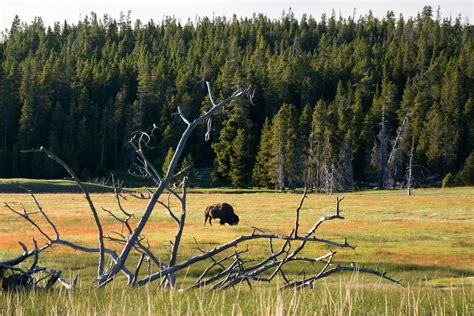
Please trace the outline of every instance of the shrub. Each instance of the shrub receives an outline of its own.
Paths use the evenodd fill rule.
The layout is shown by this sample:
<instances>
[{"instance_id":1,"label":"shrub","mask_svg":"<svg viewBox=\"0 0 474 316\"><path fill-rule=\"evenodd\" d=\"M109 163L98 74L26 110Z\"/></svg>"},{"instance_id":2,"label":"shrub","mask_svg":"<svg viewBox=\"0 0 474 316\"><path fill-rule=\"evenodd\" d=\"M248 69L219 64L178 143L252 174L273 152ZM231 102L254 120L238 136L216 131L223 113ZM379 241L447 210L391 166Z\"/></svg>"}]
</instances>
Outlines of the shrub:
<instances>
[{"instance_id":1,"label":"shrub","mask_svg":"<svg viewBox=\"0 0 474 316\"><path fill-rule=\"evenodd\" d=\"M449 174L446 174L442 181L442 188L451 187L455 185L455 178L451 172L447 173Z\"/></svg>"}]
</instances>

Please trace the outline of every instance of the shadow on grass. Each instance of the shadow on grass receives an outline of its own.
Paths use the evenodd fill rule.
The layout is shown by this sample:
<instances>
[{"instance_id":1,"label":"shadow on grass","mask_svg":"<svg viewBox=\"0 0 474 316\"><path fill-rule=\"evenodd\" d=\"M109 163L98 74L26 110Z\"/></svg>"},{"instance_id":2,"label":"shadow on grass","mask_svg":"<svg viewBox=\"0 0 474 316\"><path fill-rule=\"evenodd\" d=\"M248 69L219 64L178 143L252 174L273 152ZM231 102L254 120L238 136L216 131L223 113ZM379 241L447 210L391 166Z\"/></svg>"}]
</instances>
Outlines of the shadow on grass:
<instances>
[{"instance_id":1,"label":"shadow on grass","mask_svg":"<svg viewBox=\"0 0 474 316\"><path fill-rule=\"evenodd\" d=\"M16 178L14 179L0 179L0 193L10 194L11 193L25 193L25 189L31 190L35 193L82 193L73 180L56 180L34 179L26 179ZM263 193L281 193L281 191L271 189L247 188L238 189L230 188L191 188L187 190L189 193L204 194L228 194ZM84 183L87 190L91 193L113 193L113 187L109 186L91 183ZM130 188L130 189L140 191L145 191L145 187ZM292 191L288 193L302 193Z\"/></svg>"},{"instance_id":2,"label":"shadow on grass","mask_svg":"<svg viewBox=\"0 0 474 316\"><path fill-rule=\"evenodd\" d=\"M47 180L25 179L0 179L0 193L25 193L25 188L35 193L81 193L81 191L75 182L70 180ZM112 187L97 184L85 183L86 189L91 193L108 193L113 191Z\"/></svg>"}]
</instances>

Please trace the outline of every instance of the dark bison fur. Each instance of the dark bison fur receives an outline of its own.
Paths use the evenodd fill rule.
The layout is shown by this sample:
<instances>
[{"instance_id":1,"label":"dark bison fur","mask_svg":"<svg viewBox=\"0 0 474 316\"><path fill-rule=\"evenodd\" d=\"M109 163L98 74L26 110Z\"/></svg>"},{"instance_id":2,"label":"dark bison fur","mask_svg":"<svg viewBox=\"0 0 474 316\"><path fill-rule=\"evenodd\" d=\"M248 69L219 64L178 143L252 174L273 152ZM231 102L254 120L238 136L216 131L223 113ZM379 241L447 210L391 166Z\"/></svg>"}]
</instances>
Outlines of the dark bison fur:
<instances>
[{"instance_id":1,"label":"dark bison fur","mask_svg":"<svg viewBox=\"0 0 474 316\"><path fill-rule=\"evenodd\" d=\"M209 223L212 227L212 219L220 218L220 224L223 225L227 223L230 225L237 225L239 221L239 217L235 214L232 206L226 203L218 203L220 204L215 204L207 207L204 213L205 217L205 221L204 223L206 226L207 220Z\"/></svg>"}]
</instances>

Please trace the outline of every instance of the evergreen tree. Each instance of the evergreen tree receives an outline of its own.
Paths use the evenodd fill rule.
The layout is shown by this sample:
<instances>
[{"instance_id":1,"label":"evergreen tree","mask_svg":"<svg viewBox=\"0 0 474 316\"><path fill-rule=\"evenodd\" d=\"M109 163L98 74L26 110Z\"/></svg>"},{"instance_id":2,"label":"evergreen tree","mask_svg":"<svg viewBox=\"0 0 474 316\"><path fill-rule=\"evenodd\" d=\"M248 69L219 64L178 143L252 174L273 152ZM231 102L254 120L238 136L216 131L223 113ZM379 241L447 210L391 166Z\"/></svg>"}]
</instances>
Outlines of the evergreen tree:
<instances>
[{"instance_id":1,"label":"evergreen tree","mask_svg":"<svg viewBox=\"0 0 474 316\"><path fill-rule=\"evenodd\" d=\"M249 135L247 135L245 130L241 128L237 130L237 134L232 144L232 155L230 158L230 166L229 175L231 182L234 187L242 187L247 186L250 180L251 172L251 165L252 157L248 146L250 143L249 139Z\"/></svg>"},{"instance_id":2,"label":"evergreen tree","mask_svg":"<svg viewBox=\"0 0 474 316\"><path fill-rule=\"evenodd\" d=\"M189 179L187 181L188 186L192 187L195 186L197 178L197 173L191 154L187 154L182 160L179 170L184 170L185 168L187 169L183 172L182 176L178 177L177 182L179 183L181 182L183 177L185 176ZM169 161L168 164L169 166Z\"/></svg>"},{"instance_id":3,"label":"evergreen tree","mask_svg":"<svg viewBox=\"0 0 474 316\"><path fill-rule=\"evenodd\" d=\"M339 172L350 169L346 159L352 160L354 182L371 182L380 177L380 170L371 166L370 154L381 128L382 104L385 110L386 132L389 148L406 114L410 112L410 124L401 140L399 166L406 164L413 137L416 145L414 160L441 179L446 173L458 174L474 146L472 140L474 75L472 27L458 19L434 18L432 8L426 6L416 18L395 18L392 11L381 19L368 14L357 20L325 15L318 22L310 16L297 21L291 12L274 21L261 15L251 19L202 18L194 24L181 25L176 19L166 19L159 25L153 22L132 24L129 19L98 18L93 13L75 24L45 26L40 17L26 24L16 17L0 45L0 145L3 173L13 177L55 177L63 175L31 155L20 155L19 150L41 145L52 147L81 174L94 176L113 170L127 170L134 160L126 143L135 130L149 130L156 124L150 146L158 149L147 152L151 161L163 161L169 147L175 146L185 125L174 113L179 105L190 120L209 107L205 81L211 81L216 100L229 96L238 86L254 88L253 107L241 98L213 118L211 136L216 136L212 142L204 141L205 126L191 136L189 152L199 168L214 166L214 179L224 184L244 183L236 177L240 159L233 153L243 152L244 146L233 145L240 128L247 139L244 186L248 184L250 169L255 184L285 186L310 185L318 191L329 174L333 190L338 190ZM264 141L261 129L267 119L274 122L272 129L281 131L282 118L274 119L285 103L295 105L295 115L287 119L285 137L279 142L280 150L275 152L273 133L271 142ZM388 169L393 181L403 181L403 174ZM282 166L279 182L275 166ZM320 104L311 111L306 105ZM278 165L275 153L282 153ZM257 153L256 139L262 140Z\"/></svg>"},{"instance_id":4,"label":"evergreen tree","mask_svg":"<svg viewBox=\"0 0 474 316\"><path fill-rule=\"evenodd\" d=\"M162 169L163 175L166 175L167 172L172 159L174 155L174 150L171 146L168 150L162 165Z\"/></svg>"},{"instance_id":5,"label":"evergreen tree","mask_svg":"<svg viewBox=\"0 0 474 316\"><path fill-rule=\"evenodd\" d=\"M252 123L247 117L247 109L241 106L239 106L230 110L229 116L221 130L218 141L212 145L216 156L215 162L214 179L226 183L230 182L235 184L233 178L238 177L235 173L237 170L233 171L234 167L239 169L243 168L246 170L241 170L245 174L244 179L248 181L252 168L247 158L248 154L246 153L253 153L254 149L254 142L249 132L252 127ZM239 130L241 130L241 144L234 146L235 141ZM234 165L232 165L232 159L234 159ZM238 149L238 153L234 152ZM234 172L232 177L231 172ZM244 145L247 147L244 149Z\"/></svg>"},{"instance_id":6,"label":"evergreen tree","mask_svg":"<svg viewBox=\"0 0 474 316\"><path fill-rule=\"evenodd\" d=\"M457 181L459 184L466 185L474 185L474 152L471 152L471 153L465 161L461 170L457 176Z\"/></svg>"},{"instance_id":7,"label":"evergreen tree","mask_svg":"<svg viewBox=\"0 0 474 316\"><path fill-rule=\"evenodd\" d=\"M306 105L303 110L300 117L298 127L298 151L297 156L300 157L298 163L299 174L303 175L303 183L305 187L311 187L311 182L312 174L310 165L311 165L312 148L311 143L311 133L313 112L311 105Z\"/></svg>"},{"instance_id":8,"label":"evergreen tree","mask_svg":"<svg viewBox=\"0 0 474 316\"><path fill-rule=\"evenodd\" d=\"M323 130L322 143L322 152L320 160L320 168L321 180L324 184L327 193L331 194L337 191L338 181L338 167L341 145L341 140L338 135L336 125L337 127L337 113L334 104L329 104L325 113L324 125L322 126Z\"/></svg>"},{"instance_id":9,"label":"evergreen tree","mask_svg":"<svg viewBox=\"0 0 474 316\"><path fill-rule=\"evenodd\" d=\"M310 140L311 154L312 152L310 163L310 173L312 177L310 181L316 192L320 191L322 184L322 166L324 146L324 133L326 124L327 108L327 104L321 100L316 104L313 114Z\"/></svg>"},{"instance_id":10,"label":"evergreen tree","mask_svg":"<svg viewBox=\"0 0 474 316\"><path fill-rule=\"evenodd\" d=\"M337 191L341 192L345 192L354 188L354 175L352 163L353 159L353 155L352 151L351 144L347 139L343 139L342 145L340 149L339 160L337 165L336 176L336 182L335 186Z\"/></svg>"},{"instance_id":11,"label":"evergreen tree","mask_svg":"<svg viewBox=\"0 0 474 316\"><path fill-rule=\"evenodd\" d=\"M262 129L260 141L256 158L252 173L252 180L255 185L259 187L269 187L271 183L272 175L271 163L272 161L272 129L271 124L268 118L265 121Z\"/></svg>"},{"instance_id":12,"label":"evergreen tree","mask_svg":"<svg viewBox=\"0 0 474 316\"><path fill-rule=\"evenodd\" d=\"M47 115L48 105L46 99L42 93L39 81L39 71L35 59L29 59L24 63L23 77L21 82L20 93L21 100L22 102L21 115L19 122L18 143L23 148L31 148L39 145L42 134L45 131L43 127L44 121Z\"/></svg>"},{"instance_id":13,"label":"evergreen tree","mask_svg":"<svg viewBox=\"0 0 474 316\"><path fill-rule=\"evenodd\" d=\"M298 137L296 128L298 115L295 106L287 104L284 104L275 116L273 121L272 132L272 155L271 167L272 181L278 189L282 190L288 185L290 188L295 186L300 178L297 165L298 164L297 145Z\"/></svg>"}]
</instances>

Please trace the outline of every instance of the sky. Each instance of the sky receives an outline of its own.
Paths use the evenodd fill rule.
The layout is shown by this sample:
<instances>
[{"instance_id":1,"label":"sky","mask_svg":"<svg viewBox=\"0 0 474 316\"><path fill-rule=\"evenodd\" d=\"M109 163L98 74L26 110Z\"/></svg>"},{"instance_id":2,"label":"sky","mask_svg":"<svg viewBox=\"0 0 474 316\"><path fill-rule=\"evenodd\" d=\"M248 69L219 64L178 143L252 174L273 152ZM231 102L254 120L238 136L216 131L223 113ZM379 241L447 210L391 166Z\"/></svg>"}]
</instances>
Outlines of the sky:
<instances>
[{"instance_id":1,"label":"sky","mask_svg":"<svg viewBox=\"0 0 474 316\"><path fill-rule=\"evenodd\" d=\"M166 16L173 16L185 23L189 18L193 22L197 16L225 16L229 17L235 14L239 17L250 16L254 13L262 13L273 19L281 16L283 10L287 11L290 6L298 19L304 13L318 18L324 13L330 15L333 10L344 17L352 16L355 8L355 16L365 15L370 9L376 17L383 17L389 9L394 11L397 17L401 12L405 17L414 16L421 11L424 5L432 5L434 13L439 5L443 17L457 17L460 13L464 22L472 23L474 11L474 0L451 0L437 1L427 0L423 1L415 0L362 0L358 1L346 0L317 0L277 1L265 0L252 1L242 0L172 0L95 0L0 0L0 30L3 31L11 26L11 22L16 14L24 21L29 22L33 20L35 16L41 16L46 26L58 21L62 23L65 19L72 24L94 11L100 18L106 13L118 19L121 12L127 13L130 9L132 20L140 19L143 23L151 19L158 23Z\"/></svg>"}]
</instances>

